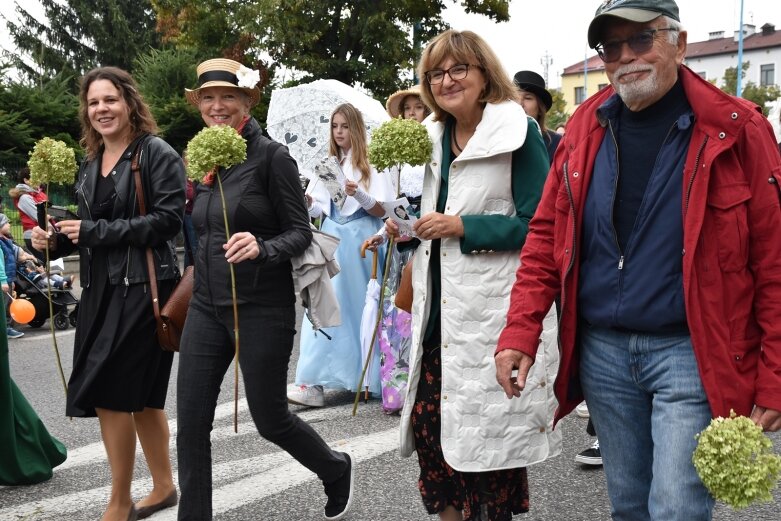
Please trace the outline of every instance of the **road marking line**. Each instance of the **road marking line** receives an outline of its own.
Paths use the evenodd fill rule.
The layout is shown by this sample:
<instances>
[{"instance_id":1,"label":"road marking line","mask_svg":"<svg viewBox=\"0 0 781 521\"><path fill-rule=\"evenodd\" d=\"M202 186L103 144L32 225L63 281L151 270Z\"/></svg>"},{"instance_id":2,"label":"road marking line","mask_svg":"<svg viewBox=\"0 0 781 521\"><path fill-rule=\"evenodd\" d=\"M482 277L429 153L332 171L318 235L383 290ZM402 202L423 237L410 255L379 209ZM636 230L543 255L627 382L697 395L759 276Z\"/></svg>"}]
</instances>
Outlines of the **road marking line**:
<instances>
[{"instance_id":1,"label":"road marking line","mask_svg":"<svg viewBox=\"0 0 781 521\"><path fill-rule=\"evenodd\" d=\"M289 488L318 478L314 474L294 460L284 450L273 453L221 463L213 467L213 483L220 483L236 480L214 490L213 510L215 514L229 511L283 491ZM0 510L0 519L32 519L41 520L54 519L61 520L65 514L80 512L93 509L99 510L104 506L110 493L110 486L104 486L83 491L29 502ZM349 452L355 462L366 461L398 448L398 428L391 429L353 438L332 441L328 444L336 450ZM152 487L151 477L133 480L133 496L139 498ZM177 509L169 509L155 514L156 521L176 520Z\"/></svg>"},{"instance_id":2,"label":"road marking line","mask_svg":"<svg viewBox=\"0 0 781 521\"><path fill-rule=\"evenodd\" d=\"M56 472L105 460L105 451L102 442L95 442L69 451L66 461L54 470ZM314 423L338 417L341 412L347 413L351 405L344 405L319 409L305 409L295 412L301 419L309 423ZM250 434L257 435L256 427L252 421L240 422L238 434L234 433L232 425L213 429L211 436L212 443L228 438ZM217 406L215 414L215 420L233 415L233 402L228 402ZM176 454L176 448L175 444L177 428L177 421L173 419L168 421L171 436L169 447L172 454ZM248 411L247 399L243 398L239 400L238 408L240 414ZM137 458L143 457L139 442L136 453Z\"/></svg>"}]
</instances>

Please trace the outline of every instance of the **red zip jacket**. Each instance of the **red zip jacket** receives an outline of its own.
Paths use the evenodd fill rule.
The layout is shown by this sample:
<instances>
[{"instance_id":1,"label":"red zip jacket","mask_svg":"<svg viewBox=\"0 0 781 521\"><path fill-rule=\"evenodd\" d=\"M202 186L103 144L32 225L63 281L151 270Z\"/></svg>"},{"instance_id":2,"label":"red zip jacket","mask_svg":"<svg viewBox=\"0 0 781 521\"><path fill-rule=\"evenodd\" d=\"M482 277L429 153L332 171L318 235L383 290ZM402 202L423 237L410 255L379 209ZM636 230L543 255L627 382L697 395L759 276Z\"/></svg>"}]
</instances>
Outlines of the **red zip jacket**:
<instances>
[{"instance_id":1,"label":"red zip jacket","mask_svg":"<svg viewBox=\"0 0 781 521\"><path fill-rule=\"evenodd\" d=\"M679 70L686 95L696 117L684 168L681 208L684 228L683 279L687 319L700 374L714 416L728 416L731 409L747 417L755 405L781 411L781 208L780 204L781 160L771 126L753 103L725 94L683 65ZM542 320L558 294L562 297L559 336L561 361L555 389L559 404L556 421L571 411L582 399L579 381L579 349L577 343L579 259L583 209L597 151L606 132L599 123L595 111L614 92L611 86L585 102L569 121L565 136L558 149L522 253L505 328L500 337L496 352L513 348L534 357L539 340Z\"/></svg>"}]
</instances>

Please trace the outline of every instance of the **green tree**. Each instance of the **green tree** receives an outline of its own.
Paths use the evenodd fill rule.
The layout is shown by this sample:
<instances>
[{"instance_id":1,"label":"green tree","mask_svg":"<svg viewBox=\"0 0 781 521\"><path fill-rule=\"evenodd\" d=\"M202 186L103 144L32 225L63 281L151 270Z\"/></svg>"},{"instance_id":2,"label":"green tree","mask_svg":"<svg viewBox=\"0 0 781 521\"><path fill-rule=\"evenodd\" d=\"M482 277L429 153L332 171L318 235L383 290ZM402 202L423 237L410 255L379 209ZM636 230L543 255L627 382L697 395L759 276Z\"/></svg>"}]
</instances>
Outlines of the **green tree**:
<instances>
[{"instance_id":1,"label":"green tree","mask_svg":"<svg viewBox=\"0 0 781 521\"><path fill-rule=\"evenodd\" d=\"M560 89L550 89L549 91L553 99L553 103L551 108L546 115L546 126L550 129L555 131L560 125L565 125L569 115L566 112L566 102L563 93Z\"/></svg>"},{"instance_id":2,"label":"green tree","mask_svg":"<svg viewBox=\"0 0 781 521\"><path fill-rule=\"evenodd\" d=\"M302 74L300 83L322 78L333 78L351 85L361 83L376 96L384 97L410 83L403 72L413 68L417 56L416 43L428 40L447 27L441 16L445 1L424 2L413 0L331 0L314 2L310 0L261 0L253 3L244 10L224 15L229 0L202 0L196 7L188 0L152 0L158 16L160 30L164 36L177 44L199 48L204 46L219 47L221 56L232 57L243 56L246 63L256 63L265 51L278 64ZM497 21L507 21L509 17L509 0L461 0L462 4L468 12L483 14ZM413 25L417 42L411 38ZM222 38L229 33L230 39Z\"/></svg>"},{"instance_id":3,"label":"green tree","mask_svg":"<svg viewBox=\"0 0 781 521\"><path fill-rule=\"evenodd\" d=\"M37 19L16 0L15 10L20 20L18 24L6 19L6 24L18 52L11 53L13 64L29 78L50 77L60 73L68 74L74 81L85 72L96 66L116 66L131 72L134 58L139 54L159 45L159 40L155 31L156 19L149 0L66 0L39 0L44 9L45 21Z\"/></svg>"},{"instance_id":4,"label":"green tree","mask_svg":"<svg viewBox=\"0 0 781 521\"><path fill-rule=\"evenodd\" d=\"M184 96L184 89L194 86L196 75L197 54L194 50L182 49L166 49L164 50L153 50L138 57L135 63L135 77L145 101L148 103L160 129L160 134L176 151L183 152L187 143L204 125L197 110L189 104Z\"/></svg>"},{"instance_id":5,"label":"green tree","mask_svg":"<svg viewBox=\"0 0 781 521\"><path fill-rule=\"evenodd\" d=\"M761 107L764 115L768 116L769 108L765 105L769 101L773 101L781 96L781 90L776 86L761 86L751 82L743 82L747 71L750 66L750 62L743 62L741 75L742 87L741 97L753 102ZM720 89L729 94L735 95L737 91L737 67L730 67L725 70L723 86Z\"/></svg>"},{"instance_id":6,"label":"green tree","mask_svg":"<svg viewBox=\"0 0 781 521\"><path fill-rule=\"evenodd\" d=\"M305 82L320 78L333 78L350 85L361 83L376 96L383 98L411 82L404 79L404 72L413 68L418 57L411 36L413 25L416 39L426 42L447 27L440 14L445 2L421 2L417 0L377 0L312 2L305 0L280 0L261 4L260 22L254 30L263 35L263 42L271 57L285 67L309 74L300 80ZM509 1L473 1L462 2L468 12L480 13L498 21L509 20Z\"/></svg>"},{"instance_id":7,"label":"green tree","mask_svg":"<svg viewBox=\"0 0 781 521\"><path fill-rule=\"evenodd\" d=\"M25 163L27 159L28 154L35 142L42 137L49 137L63 141L80 153L78 142L80 131L78 116L78 99L69 89L72 79L68 76L61 74L48 80L36 83L29 80L16 82L0 81L0 151L0 161Z\"/></svg>"},{"instance_id":8,"label":"green tree","mask_svg":"<svg viewBox=\"0 0 781 521\"><path fill-rule=\"evenodd\" d=\"M236 2L232 0L201 0L197 2L190 0L150 0L157 19L157 30L163 42L172 44L179 48L193 49L201 56L206 58L219 57L229 58L247 65L257 65L260 60L259 50L255 46L257 38L250 28L256 25L251 21L258 17L259 6L270 0L256 0L252 2Z\"/></svg>"}]
</instances>

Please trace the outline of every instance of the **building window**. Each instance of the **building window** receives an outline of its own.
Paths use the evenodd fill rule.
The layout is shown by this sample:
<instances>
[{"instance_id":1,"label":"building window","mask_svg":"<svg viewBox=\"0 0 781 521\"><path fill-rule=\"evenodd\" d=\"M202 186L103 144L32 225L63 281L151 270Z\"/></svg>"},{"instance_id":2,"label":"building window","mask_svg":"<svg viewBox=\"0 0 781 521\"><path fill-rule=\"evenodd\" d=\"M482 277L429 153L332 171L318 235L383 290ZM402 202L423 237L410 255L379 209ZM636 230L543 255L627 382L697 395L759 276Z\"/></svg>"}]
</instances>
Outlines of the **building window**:
<instances>
[{"instance_id":1,"label":"building window","mask_svg":"<svg viewBox=\"0 0 781 521\"><path fill-rule=\"evenodd\" d=\"M775 85L774 64L766 64L760 66L760 86L770 86Z\"/></svg>"},{"instance_id":2,"label":"building window","mask_svg":"<svg viewBox=\"0 0 781 521\"><path fill-rule=\"evenodd\" d=\"M575 105L579 105L585 101L585 88L581 86L582 87L575 87L574 93L575 101Z\"/></svg>"},{"instance_id":3,"label":"building window","mask_svg":"<svg viewBox=\"0 0 781 521\"><path fill-rule=\"evenodd\" d=\"M697 72L697 74L703 79L707 80L707 73L705 71Z\"/></svg>"},{"instance_id":4,"label":"building window","mask_svg":"<svg viewBox=\"0 0 781 521\"><path fill-rule=\"evenodd\" d=\"M598 84L598 91L600 91L607 87L607 84L605 83L600 83L602 84Z\"/></svg>"}]
</instances>

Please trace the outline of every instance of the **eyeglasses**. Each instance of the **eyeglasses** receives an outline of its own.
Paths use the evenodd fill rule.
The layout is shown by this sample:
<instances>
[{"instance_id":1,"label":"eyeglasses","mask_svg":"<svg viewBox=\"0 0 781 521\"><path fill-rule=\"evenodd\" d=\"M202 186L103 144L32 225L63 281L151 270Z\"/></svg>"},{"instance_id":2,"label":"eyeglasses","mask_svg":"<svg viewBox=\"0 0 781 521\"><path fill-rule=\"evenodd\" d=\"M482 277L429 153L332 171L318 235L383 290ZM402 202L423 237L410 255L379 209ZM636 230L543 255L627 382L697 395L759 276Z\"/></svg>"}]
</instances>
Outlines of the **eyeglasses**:
<instances>
[{"instance_id":1,"label":"eyeglasses","mask_svg":"<svg viewBox=\"0 0 781 521\"><path fill-rule=\"evenodd\" d=\"M457 64L445 70L441 69L433 69L424 73L425 76L429 84L433 85L442 83L446 74L454 81L463 79L467 77L470 66L471 67L483 70L481 66L469 64Z\"/></svg>"},{"instance_id":2,"label":"eyeglasses","mask_svg":"<svg viewBox=\"0 0 781 521\"><path fill-rule=\"evenodd\" d=\"M607 42L596 46L596 51L603 62L608 63L614 62L620 59L624 43L628 44L631 50L637 54L643 54L649 51L653 46L656 33L663 31L672 31L677 32L679 29L669 28L647 29L634 34L627 39Z\"/></svg>"}]
</instances>

